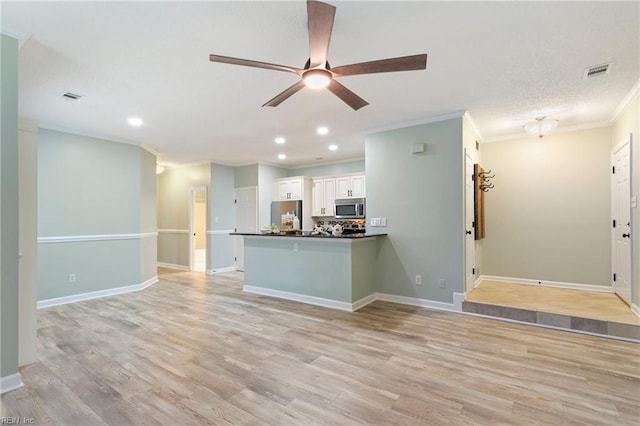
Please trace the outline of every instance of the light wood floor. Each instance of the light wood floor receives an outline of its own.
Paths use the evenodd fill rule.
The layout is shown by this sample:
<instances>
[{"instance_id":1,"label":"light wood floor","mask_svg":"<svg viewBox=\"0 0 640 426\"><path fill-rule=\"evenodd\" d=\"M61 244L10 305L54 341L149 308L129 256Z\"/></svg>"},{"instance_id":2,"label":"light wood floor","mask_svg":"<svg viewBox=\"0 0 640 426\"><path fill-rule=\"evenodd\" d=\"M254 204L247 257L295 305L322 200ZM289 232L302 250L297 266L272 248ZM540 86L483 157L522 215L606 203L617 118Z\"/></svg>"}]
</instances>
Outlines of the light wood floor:
<instances>
[{"instance_id":1,"label":"light wood floor","mask_svg":"<svg viewBox=\"0 0 640 426\"><path fill-rule=\"evenodd\" d=\"M482 281L475 289L471 291L466 300L478 302L565 315L582 317L629 324L640 325L640 320L620 298L612 293L606 293L540 286L490 281Z\"/></svg>"},{"instance_id":2,"label":"light wood floor","mask_svg":"<svg viewBox=\"0 0 640 426\"><path fill-rule=\"evenodd\" d=\"M637 425L640 421L640 344L378 301L354 314L240 292L242 273L230 273L208 277L203 274L164 271L160 282L140 292L40 310L38 314L38 362L21 369L26 387L7 393L1 397L1 415L34 418L37 424L76 425L198 425L202 424L277 425L346 425L369 424L408 425L533 425Z\"/></svg>"}]
</instances>

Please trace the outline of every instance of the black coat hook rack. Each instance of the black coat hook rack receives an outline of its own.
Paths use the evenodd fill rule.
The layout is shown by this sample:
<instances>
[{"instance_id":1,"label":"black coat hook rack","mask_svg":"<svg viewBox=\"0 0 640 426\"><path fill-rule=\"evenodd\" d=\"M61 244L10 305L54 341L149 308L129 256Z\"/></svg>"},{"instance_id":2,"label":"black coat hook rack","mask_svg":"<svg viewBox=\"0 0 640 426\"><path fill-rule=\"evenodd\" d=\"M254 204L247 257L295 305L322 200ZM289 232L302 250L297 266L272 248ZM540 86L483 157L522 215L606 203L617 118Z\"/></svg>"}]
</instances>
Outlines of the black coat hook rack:
<instances>
[{"instance_id":1,"label":"black coat hook rack","mask_svg":"<svg viewBox=\"0 0 640 426\"><path fill-rule=\"evenodd\" d=\"M492 182L491 184L491 179L495 178L495 174L490 174L493 172L490 170L488 171L482 171L478 173L479 183L479 189L483 191L484 192L488 192L489 190L494 188L494 186Z\"/></svg>"}]
</instances>

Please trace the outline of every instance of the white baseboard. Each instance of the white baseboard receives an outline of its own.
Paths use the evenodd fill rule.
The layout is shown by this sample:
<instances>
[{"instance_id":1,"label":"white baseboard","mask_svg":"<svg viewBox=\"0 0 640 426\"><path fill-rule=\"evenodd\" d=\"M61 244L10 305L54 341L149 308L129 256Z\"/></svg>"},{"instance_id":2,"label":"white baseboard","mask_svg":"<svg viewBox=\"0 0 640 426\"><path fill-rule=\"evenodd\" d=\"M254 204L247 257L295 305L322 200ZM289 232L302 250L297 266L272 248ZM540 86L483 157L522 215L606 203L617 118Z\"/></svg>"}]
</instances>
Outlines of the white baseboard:
<instances>
[{"instance_id":1,"label":"white baseboard","mask_svg":"<svg viewBox=\"0 0 640 426\"><path fill-rule=\"evenodd\" d=\"M79 294L43 300L37 302L37 308L39 309L83 301L121 294L133 292L142 290L150 286L158 281L158 277L156 276L142 283L133 285L114 288Z\"/></svg>"},{"instance_id":2,"label":"white baseboard","mask_svg":"<svg viewBox=\"0 0 640 426\"><path fill-rule=\"evenodd\" d=\"M270 289L259 287L244 285L242 290L249 293L251 293L263 295L310 304L325 307L351 312L354 310L352 303L337 301L329 299L305 295L278 290Z\"/></svg>"},{"instance_id":3,"label":"white baseboard","mask_svg":"<svg viewBox=\"0 0 640 426\"><path fill-rule=\"evenodd\" d=\"M484 277L481 275L474 281L472 289L469 292L476 288L480 283Z\"/></svg>"},{"instance_id":4,"label":"white baseboard","mask_svg":"<svg viewBox=\"0 0 640 426\"><path fill-rule=\"evenodd\" d=\"M174 264L161 262L157 262L157 266L160 267L185 271L190 271L190 268L187 266Z\"/></svg>"},{"instance_id":5,"label":"white baseboard","mask_svg":"<svg viewBox=\"0 0 640 426\"><path fill-rule=\"evenodd\" d=\"M251 293L269 296L320 306L346 311L353 312L377 300L385 301L403 304L453 312L462 312L462 304L464 297L464 293L453 293L453 303L442 302L425 299L394 295L382 293L374 293L352 303L338 301L295 293L259 287L244 285L242 290Z\"/></svg>"},{"instance_id":6,"label":"white baseboard","mask_svg":"<svg viewBox=\"0 0 640 426\"><path fill-rule=\"evenodd\" d=\"M0 395L5 393L19 388L24 386L22 382L20 373L16 373L8 376L0 377Z\"/></svg>"},{"instance_id":7,"label":"white baseboard","mask_svg":"<svg viewBox=\"0 0 640 426\"><path fill-rule=\"evenodd\" d=\"M381 293L376 293L376 300L379 300L397 303L434 309L455 312L462 312L462 302L464 299L464 293L453 293L453 303L442 302L425 299L410 297Z\"/></svg>"},{"instance_id":8,"label":"white baseboard","mask_svg":"<svg viewBox=\"0 0 640 426\"><path fill-rule=\"evenodd\" d=\"M236 271L236 270L235 266L232 266L228 267L212 269L207 270L206 273L208 275L213 275L227 272L231 272Z\"/></svg>"},{"instance_id":9,"label":"white baseboard","mask_svg":"<svg viewBox=\"0 0 640 426\"><path fill-rule=\"evenodd\" d=\"M533 285L580 290L598 292L613 293L614 291L612 286L603 286L587 284L574 283L551 281L518 278L486 275L480 275L479 282L484 280L488 281L505 282L517 284Z\"/></svg>"},{"instance_id":10,"label":"white baseboard","mask_svg":"<svg viewBox=\"0 0 640 426\"><path fill-rule=\"evenodd\" d=\"M634 303L632 303L631 306L631 310L636 316L640 317L640 306L639 306Z\"/></svg>"}]
</instances>

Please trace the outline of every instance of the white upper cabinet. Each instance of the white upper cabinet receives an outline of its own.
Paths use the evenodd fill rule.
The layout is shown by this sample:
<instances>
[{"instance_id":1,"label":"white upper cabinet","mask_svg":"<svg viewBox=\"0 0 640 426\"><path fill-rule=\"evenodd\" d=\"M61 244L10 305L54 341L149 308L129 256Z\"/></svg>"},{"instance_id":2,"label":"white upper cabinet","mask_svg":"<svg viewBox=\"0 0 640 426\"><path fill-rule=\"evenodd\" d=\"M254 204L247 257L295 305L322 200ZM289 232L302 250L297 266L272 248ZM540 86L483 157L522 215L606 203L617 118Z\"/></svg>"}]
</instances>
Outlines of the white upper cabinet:
<instances>
[{"instance_id":1,"label":"white upper cabinet","mask_svg":"<svg viewBox=\"0 0 640 426\"><path fill-rule=\"evenodd\" d=\"M275 196L275 201L292 200L303 200L303 178L291 178L289 179L281 179L276 181Z\"/></svg>"},{"instance_id":2,"label":"white upper cabinet","mask_svg":"<svg viewBox=\"0 0 640 426\"><path fill-rule=\"evenodd\" d=\"M343 198L363 198L366 196L365 185L365 175L350 175L346 176L339 176L335 178L336 184L336 191L335 197L340 199Z\"/></svg>"},{"instance_id":3,"label":"white upper cabinet","mask_svg":"<svg viewBox=\"0 0 640 426\"><path fill-rule=\"evenodd\" d=\"M336 178L323 178L321 179L314 179L312 189L312 215L316 217L327 216L334 216L334 203L336 196Z\"/></svg>"}]
</instances>

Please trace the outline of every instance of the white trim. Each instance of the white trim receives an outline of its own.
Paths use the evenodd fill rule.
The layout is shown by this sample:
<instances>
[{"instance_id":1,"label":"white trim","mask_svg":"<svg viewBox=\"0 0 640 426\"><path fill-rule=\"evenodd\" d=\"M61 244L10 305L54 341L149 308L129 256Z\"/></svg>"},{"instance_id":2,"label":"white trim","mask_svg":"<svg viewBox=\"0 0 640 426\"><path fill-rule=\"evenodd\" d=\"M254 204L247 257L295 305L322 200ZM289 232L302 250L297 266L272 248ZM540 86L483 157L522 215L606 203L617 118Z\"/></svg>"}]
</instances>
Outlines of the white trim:
<instances>
[{"instance_id":1,"label":"white trim","mask_svg":"<svg viewBox=\"0 0 640 426\"><path fill-rule=\"evenodd\" d=\"M184 265L180 265L162 262L157 262L157 266L160 267L168 268L173 269L185 271L190 271L189 267Z\"/></svg>"},{"instance_id":2,"label":"white trim","mask_svg":"<svg viewBox=\"0 0 640 426\"><path fill-rule=\"evenodd\" d=\"M531 285L537 285L546 287L550 287L572 289L596 292L613 293L613 287L605 285L601 286L597 285L574 283L552 281L548 281L532 279L517 278L485 275L480 275L480 281L492 281L509 283Z\"/></svg>"},{"instance_id":3,"label":"white trim","mask_svg":"<svg viewBox=\"0 0 640 426\"><path fill-rule=\"evenodd\" d=\"M352 303L338 301L295 293L259 287L244 285L243 287L243 291L250 293L274 297L289 300L335 309L352 312L354 310Z\"/></svg>"},{"instance_id":4,"label":"white trim","mask_svg":"<svg viewBox=\"0 0 640 426\"><path fill-rule=\"evenodd\" d=\"M640 78L631 89L627 95L625 96L616 109L609 120L609 124L614 124L620 117L624 112L636 96L640 95Z\"/></svg>"},{"instance_id":5,"label":"white trim","mask_svg":"<svg viewBox=\"0 0 640 426\"><path fill-rule=\"evenodd\" d=\"M474 289L479 285L483 278L483 277L481 274L474 282L473 287L470 291L470 292Z\"/></svg>"},{"instance_id":6,"label":"white trim","mask_svg":"<svg viewBox=\"0 0 640 426\"><path fill-rule=\"evenodd\" d=\"M188 234L190 230L186 229L158 229L158 234Z\"/></svg>"},{"instance_id":7,"label":"white trim","mask_svg":"<svg viewBox=\"0 0 640 426\"><path fill-rule=\"evenodd\" d=\"M410 297L381 293L376 293L376 300L380 300L390 302L422 307L439 310L455 312L462 312L462 302L464 299L464 293L453 293L453 303L442 302L425 299Z\"/></svg>"},{"instance_id":8,"label":"white trim","mask_svg":"<svg viewBox=\"0 0 640 426\"><path fill-rule=\"evenodd\" d=\"M91 292L72 295L38 301L37 306L38 309L61 305L94 299L133 292L142 290L150 286L158 281L158 277L155 276L147 280L142 283L128 286L119 287Z\"/></svg>"},{"instance_id":9,"label":"white trim","mask_svg":"<svg viewBox=\"0 0 640 426\"><path fill-rule=\"evenodd\" d=\"M632 303L630 307L632 312L633 313L637 316L640 317L640 306L639 306L634 303Z\"/></svg>"},{"instance_id":10,"label":"white trim","mask_svg":"<svg viewBox=\"0 0 640 426\"><path fill-rule=\"evenodd\" d=\"M377 294L373 293L358 300L352 303L352 311L356 311L371 303L375 302L377 299Z\"/></svg>"},{"instance_id":11,"label":"white trim","mask_svg":"<svg viewBox=\"0 0 640 426\"><path fill-rule=\"evenodd\" d=\"M230 233L236 232L235 231L235 229L228 229L226 230L208 230L206 233L209 235L227 235Z\"/></svg>"},{"instance_id":12,"label":"white trim","mask_svg":"<svg viewBox=\"0 0 640 426\"><path fill-rule=\"evenodd\" d=\"M22 117L20 117L19 120L19 130L34 133L38 133L38 122L35 120L30 119Z\"/></svg>"},{"instance_id":13,"label":"white trim","mask_svg":"<svg viewBox=\"0 0 640 426\"><path fill-rule=\"evenodd\" d=\"M21 375L19 372L14 374L2 377L0 377L0 395L5 393L19 388L24 386L21 379Z\"/></svg>"},{"instance_id":14,"label":"white trim","mask_svg":"<svg viewBox=\"0 0 640 426\"><path fill-rule=\"evenodd\" d=\"M236 270L235 266L230 266L228 267L219 268L211 269L207 270L206 273L208 275L215 275L217 274L236 271Z\"/></svg>"},{"instance_id":15,"label":"white trim","mask_svg":"<svg viewBox=\"0 0 640 426\"><path fill-rule=\"evenodd\" d=\"M58 243L75 242L98 241L123 240L139 239L157 237L158 233L156 232L150 232L146 233L126 234L115 234L93 235L65 236L38 237L37 242L39 244Z\"/></svg>"},{"instance_id":16,"label":"white trim","mask_svg":"<svg viewBox=\"0 0 640 426\"><path fill-rule=\"evenodd\" d=\"M468 111L464 111L463 117L467 119L469 124L473 130L476 134L477 138L481 141L482 140L482 136L476 123Z\"/></svg>"},{"instance_id":17,"label":"white trim","mask_svg":"<svg viewBox=\"0 0 640 426\"><path fill-rule=\"evenodd\" d=\"M149 146L145 144L141 144L143 145L140 145L140 148L152 154L157 157L161 156L160 152Z\"/></svg>"},{"instance_id":18,"label":"white trim","mask_svg":"<svg viewBox=\"0 0 640 426\"><path fill-rule=\"evenodd\" d=\"M420 120L387 126L366 130L364 133L365 136L388 131L401 129L437 122L444 121L456 118L461 118L467 110L461 110L449 113L428 117L424 119Z\"/></svg>"},{"instance_id":19,"label":"white trim","mask_svg":"<svg viewBox=\"0 0 640 426\"><path fill-rule=\"evenodd\" d=\"M107 135L101 133L81 130L77 129L69 128L50 123L40 122L39 127L41 129L45 129L65 133L76 135L83 136L104 141L118 143L140 147L139 143L125 139L119 138L115 136Z\"/></svg>"}]
</instances>

